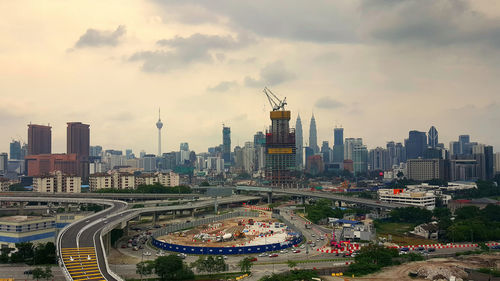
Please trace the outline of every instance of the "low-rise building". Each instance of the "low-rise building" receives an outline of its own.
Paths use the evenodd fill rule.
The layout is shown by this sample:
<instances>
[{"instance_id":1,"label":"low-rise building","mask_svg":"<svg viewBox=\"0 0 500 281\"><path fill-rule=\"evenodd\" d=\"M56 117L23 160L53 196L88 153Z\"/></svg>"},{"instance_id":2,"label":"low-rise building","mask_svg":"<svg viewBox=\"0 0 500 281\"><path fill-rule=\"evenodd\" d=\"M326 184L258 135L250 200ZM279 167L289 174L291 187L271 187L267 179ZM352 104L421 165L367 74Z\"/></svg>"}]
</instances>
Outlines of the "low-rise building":
<instances>
[{"instance_id":1,"label":"low-rise building","mask_svg":"<svg viewBox=\"0 0 500 281\"><path fill-rule=\"evenodd\" d=\"M50 193L81 193L81 177L70 175L64 174L60 171L56 171L46 175L42 175L33 177L33 192Z\"/></svg>"},{"instance_id":2,"label":"low-rise building","mask_svg":"<svg viewBox=\"0 0 500 281\"><path fill-rule=\"evenodd\" d=\"M380 201L384 202L395 203L420 207L424 207L430 210L435 209L436 198L440 198L445 206L452 197L449 195L442 194L442 192L438 190L428 190L420 188L414 188L410 189L378 189L378 197Z\"/></svg>"},{"instance_id":3,"label":"low-rise building","mask_svg":"<svg viewBox=\"0 0 500 281\"><path fill-rule=\"evenodd\" d=\"M16 180L11 180L7 178L1 177L0 178L0 191L9 191L9 187L14 184L18 184L20 182Z\"/></svg>"},{"instance_id":4,"label":"low-rise building","mask_svg":"<svg viewBox=\"0 0 500 281\"><path fill-rule=\"evenodd\" d=\"M134 189L140 185L150 185L154 184L159 183L164 186L171 187L178 186L180 183L180 178L179 174L173 172L161 173L151 173L135 176L135 174L115 171L110 174L103 173L95 174L90 175L89 180L90 190L93 191L105 188L126 189Z\"/></svg>"},{"instance_id":5,"label":"low-rise building","mask_svg":"<svg viewBox=\"0 0 500 281\"><path fill-rule=\"evenodd\" d=\"M360 241L358 240L367 241L371 241L375 239L375 229L373 223L367 221L363 222L359 221L354 221L342 219L332 221L332 225L334 229L336 241L343 241L347 240L352 241Z\"/></svg>"},{"instance_id":6,"label":"low-rise building","mask_svg":"<svg viewBox=\"0 0 500 281\"><path fill-rule=\"evenodd\" d=\"M26 216L10 216L8 217L0 217L0 247L4 247L15 248L15 243L27 242L38 243L54 242L56 235L56 221L54 217Z\"/></svg>"},{"instance_id":7,"label":"low-rise building","mask_svg":"<svg viewBox=\"0 0 500 281\"><path fill-rule=\"evenodd\" d=\"M437 240L438 238L438 233L439 229L438 224L437 222L430 222L432 223L421 224L415 227L413 231L409 232L411 233L418 236L422 237L426 239L432 239Z\"/></svg>"}]
</instances>

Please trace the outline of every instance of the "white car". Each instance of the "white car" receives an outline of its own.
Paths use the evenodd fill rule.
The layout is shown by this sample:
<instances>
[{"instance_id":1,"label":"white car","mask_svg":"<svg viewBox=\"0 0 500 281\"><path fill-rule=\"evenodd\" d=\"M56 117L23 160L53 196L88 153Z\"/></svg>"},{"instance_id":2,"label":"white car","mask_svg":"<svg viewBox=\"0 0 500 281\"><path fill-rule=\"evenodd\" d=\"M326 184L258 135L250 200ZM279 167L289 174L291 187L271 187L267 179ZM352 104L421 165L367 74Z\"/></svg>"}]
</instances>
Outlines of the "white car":
<instances>
[{"instance_id":1,"label":"white car","mask_svg":"<svg viewBox=\"0 0 500 281\"><path fill-rule=\"evenodd\" d=\"M264 257L268 256L264 253L260 254L259 253L258 257Z\"/></svg>"},{"instance_id":2,"label":"white car","mask_svg":"<svg viewBox=\"0 0 500 281\"><path fill-rule=\"evenodd\" d=\"M151 252L144 252L144 256L151 256Z\"/></svg>"}]
</instances>

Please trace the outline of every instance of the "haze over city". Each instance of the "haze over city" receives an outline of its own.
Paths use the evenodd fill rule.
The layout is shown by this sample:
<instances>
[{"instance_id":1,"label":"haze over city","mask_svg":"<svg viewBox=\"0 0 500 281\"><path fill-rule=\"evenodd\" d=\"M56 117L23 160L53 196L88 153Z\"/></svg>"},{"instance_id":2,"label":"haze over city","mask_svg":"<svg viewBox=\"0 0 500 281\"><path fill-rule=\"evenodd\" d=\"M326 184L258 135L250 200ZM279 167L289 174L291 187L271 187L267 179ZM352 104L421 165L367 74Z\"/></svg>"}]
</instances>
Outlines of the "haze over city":
<instances>
[{"instance_id":1,"label":"haze over city","mask_svg":"<svg viewBox=\"0 0 500 281\"><path fill-rule=\"evenodd\" d=\"M157 149L156 134L157 109L162 108L163 134L163 151L177 150L180 142L189 142L191 149L200 152L221 142L221 128L223 123L231 127L233 145L243 145L257 131L262 131L269 126L269 106L261 88L267 86L281 97L286 97L294 120L299 112L306 129L313 111L316 118L319 144L324 140L332 141L334 125L343 125L346 137L362 137L369 147L384 146L388 140L404 141L411 129L426 131L433 125L439 130L440 141L447 144L462 134L469 134L474 141L500 146L499 132L491 129L500 121L499 101L499 50L500 4L492 1L441 1L319 1L313 5L300 1L237 1L184 2L164 1L99 1L41 2L7 1L0 3L0 15L2 19L0 45L0 117L1 121L0 151L7 151L11 139L26 139L27 123L52 125L53 152L65 152L65 124L69 121L80 121L91 125L91 144L116 149L129 148L154 154Z\"/></svg>"}]
</instances>

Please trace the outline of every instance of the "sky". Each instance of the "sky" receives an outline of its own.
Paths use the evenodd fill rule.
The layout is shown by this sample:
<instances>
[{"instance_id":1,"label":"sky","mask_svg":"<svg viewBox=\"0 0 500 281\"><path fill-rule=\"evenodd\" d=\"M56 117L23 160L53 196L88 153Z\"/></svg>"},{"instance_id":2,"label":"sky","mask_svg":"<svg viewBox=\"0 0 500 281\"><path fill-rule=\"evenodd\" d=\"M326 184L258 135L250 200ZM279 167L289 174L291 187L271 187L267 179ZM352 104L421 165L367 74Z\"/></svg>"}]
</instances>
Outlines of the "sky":
<instances>
[{"instance_id":1,"label":"sky","mask_svg":"<svg viewBox=\"0 0 500 281\"><path fill-rule=\"evenodd\" d=\"M0 1L0 152L8 152L11 139L27 140L27 124L50 124L52 128L52 152L64 153L66 149L66 122L80 121L91 125L91 145L100 145L107 149L127 149L156 153L158 108L163 122L163 152L178 150L180 142L188 142L192 151L201 152L222 142L222 125L231 126L233 146L252 140L255 132L264 130L270 125L269 112L271 108L262 90L267 86L279 97L286 97L294 126L297 113L302 117L304 138L307 142L311 114L316 118L319 146L324 139L333 144L333 127L342 125L345 137L362 137L370 149L392 140L402 142L410 130L428 131L433 124L438 130L440 139L447 146L461 134L470 134L472 141L493 145L496 152L500 146L500 91L500 2L481 0L354 0L318 1L280 0L273 1L251 0L172 1L168 0L97 0L75 1L70 0Z\"/></svg>"}]
</instances>

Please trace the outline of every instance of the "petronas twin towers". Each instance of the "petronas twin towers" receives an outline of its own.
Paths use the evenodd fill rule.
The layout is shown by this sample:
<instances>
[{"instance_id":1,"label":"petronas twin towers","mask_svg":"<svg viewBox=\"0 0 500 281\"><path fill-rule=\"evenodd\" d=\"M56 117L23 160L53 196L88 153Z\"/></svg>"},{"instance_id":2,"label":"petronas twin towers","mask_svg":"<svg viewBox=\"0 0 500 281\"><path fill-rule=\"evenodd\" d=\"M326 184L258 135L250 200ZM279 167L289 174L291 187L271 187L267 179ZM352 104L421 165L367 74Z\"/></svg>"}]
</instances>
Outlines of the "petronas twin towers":
<instances>
[{"instance_id":1,"label":"petronas twin towers","mask_svg":"<svg viewBox=\"0 0 500 281\"><path fill-rule=\"evenodd\" d=\"M303 162L303 135L302 124L301 119L299 114L296 121L295 131L296 141L297 167L301 167ZM313 113L311 118L309 132L309 141L308 146L313 150L315 154L320 152L317 140L317 131L315 118Z\"/></svg>"}]
</instances>

